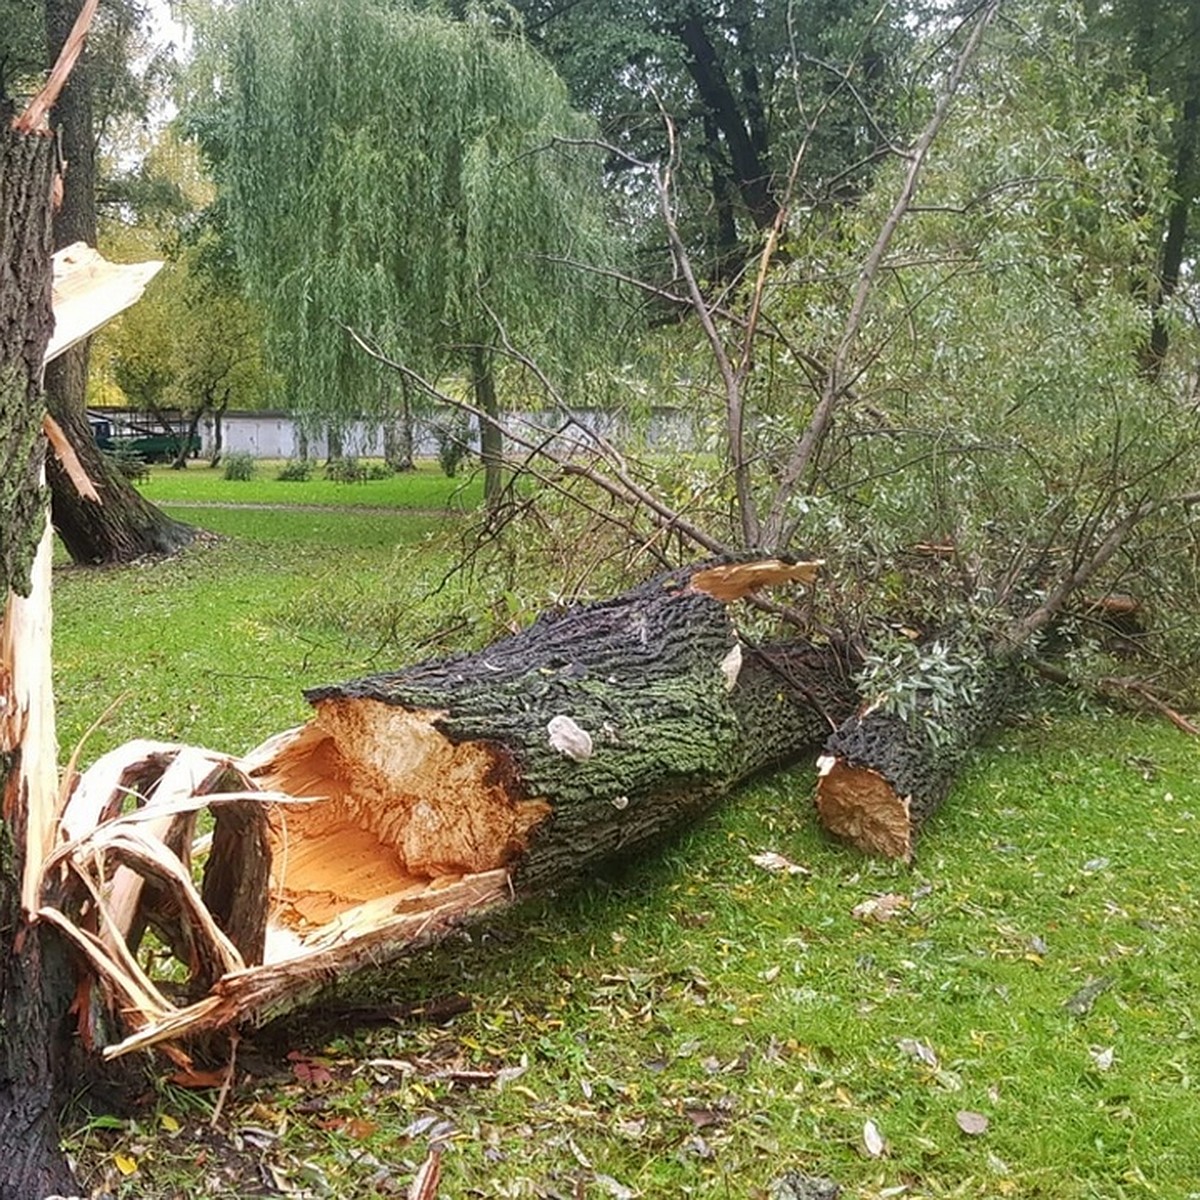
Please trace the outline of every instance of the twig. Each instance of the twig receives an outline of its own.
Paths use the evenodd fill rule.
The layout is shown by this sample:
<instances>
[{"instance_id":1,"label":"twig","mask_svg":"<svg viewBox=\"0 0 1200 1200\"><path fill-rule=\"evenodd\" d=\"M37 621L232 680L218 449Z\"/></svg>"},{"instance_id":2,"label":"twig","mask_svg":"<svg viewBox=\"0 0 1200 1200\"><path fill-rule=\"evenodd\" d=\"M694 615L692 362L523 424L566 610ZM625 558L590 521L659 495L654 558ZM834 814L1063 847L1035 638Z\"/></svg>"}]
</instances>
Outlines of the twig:
<instances>
[{"instance_id":1,"label":"twig","mask_svg":"<svg viewBox=\"0 0 1200 1200\"><path fill-rule=\"evenodd\" d=\"M896 230L911 204L921 172L935 139L946 121L952 102L985 31L998 10L1001 0L987 0L978 15L966 43L955 62L931 118L911 151L909 166L899 193L862 267L852 303L822 389L821 397L801 438L780 476L765 522L763 541L768 549L783 549L795 532L796 521L787 519L787 509L796 485L812 461L823 440L835 413L846 395L844 379L847 363L866 315L867 304Z\"/></svg>"},{"instance_id":2,"label":"twig","mask_svg":"<svg viewBox=\"0 0 1200 1200\"><path fill-rule=\"evenodd\" d=\"M229 1061L213 1113L210 1122L210 1127L215 1129L220 1119L236 1073L236 1061L239 1036L235 1029L231 1029L229 1033L230 1053Z\"/></svg>"},{"instance_id":3,"label":"twig","mask_svg":"<svg viewBox=\"0 0 1200 1200\"><path fill-rule=\"evenodd\" d=\"M1200 736L1200 727L1177 711L1156 695L1147 684L1134 680L1125 680L1113 677L1100 680L1101 688L1129 691L1136 695L1164 716L1181 731L1191 736Z\"/></svg>"}]
</instances>

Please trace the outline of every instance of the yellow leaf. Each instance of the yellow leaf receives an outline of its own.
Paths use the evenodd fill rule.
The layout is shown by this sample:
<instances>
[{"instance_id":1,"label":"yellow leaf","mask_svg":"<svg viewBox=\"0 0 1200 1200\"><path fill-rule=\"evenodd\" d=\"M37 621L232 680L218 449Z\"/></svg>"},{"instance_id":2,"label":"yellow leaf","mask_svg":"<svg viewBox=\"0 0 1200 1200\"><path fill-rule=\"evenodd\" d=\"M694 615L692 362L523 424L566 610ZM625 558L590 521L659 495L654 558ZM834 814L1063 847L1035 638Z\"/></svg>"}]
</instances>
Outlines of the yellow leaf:
<instances>
[{"instance_id":1,"label":"yellow leaf","mask_svg":"<svg viewBox=\"0 0 1200 1200\"><path fill-rule=\"evenodd\" d=\"M180 1122L170 1114L162 1113L159 1118L160 1125L166 1131L172 1133L178 1132L181 1128Z\"/></svg>"},{"instance_id":2,"label":"yellow leaf","mask_svg":"<svg viewBox=\"0 0 1200 1200\"><path fill-rule=\"evenodd\" d=\"M119 1172L124 1176L128 1177L135 1173L138 1168L137 1160L131 1156L117 1152L113 1158L114 1162Z\"/></svg>"}]
</instances>

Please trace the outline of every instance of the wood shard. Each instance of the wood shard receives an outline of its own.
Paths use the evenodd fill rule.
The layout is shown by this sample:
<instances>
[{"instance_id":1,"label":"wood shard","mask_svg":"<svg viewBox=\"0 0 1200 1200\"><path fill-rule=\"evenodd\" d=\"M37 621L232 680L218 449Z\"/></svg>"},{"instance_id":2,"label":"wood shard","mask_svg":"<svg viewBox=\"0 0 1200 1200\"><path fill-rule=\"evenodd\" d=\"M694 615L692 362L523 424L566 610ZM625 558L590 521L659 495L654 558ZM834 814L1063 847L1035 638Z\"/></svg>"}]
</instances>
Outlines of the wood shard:
<instances>
[{"instance_id":1,"label":"wood shard","mask_svg":"<svg viewBox=\"0 0 1200 1200\"><path fill-rule=\"evenodd\" d=\"M842 760L826 756L821 759L816 802L822 824L829 832L869 854L910 861L913 853L913 833L908 798L899 796L882 775L868 768L851 766Z\"/></svg>"},{"instance_id":2,"label":"wood shard","mask_svg":"<svg viewBox=\"0 0 1200 1200\"><path fill-rule=\"evenodd\" d=\"M721 564L693 573L689 584L696 590L704 592L723 603L733 602L766 587L791 582L811 585L818 575L824 560L816 560L790 563L780 559L768 559L750 562Z\"/></svg>"},{"instance_id":3,"label":"wood shard","mask_svg":"<svg viewBox=\"0 0 1200 1200\"><path fill-rule=\"evenodd\" d=\"M79 241L59 251L53 257L53 286L52 299L55 322L54 331L45 353L45 360L49 362L102 327L138 300L164 263L156 260L133 264L117 264L108 261L95 249Z\"/></svg>"}]
</instances>

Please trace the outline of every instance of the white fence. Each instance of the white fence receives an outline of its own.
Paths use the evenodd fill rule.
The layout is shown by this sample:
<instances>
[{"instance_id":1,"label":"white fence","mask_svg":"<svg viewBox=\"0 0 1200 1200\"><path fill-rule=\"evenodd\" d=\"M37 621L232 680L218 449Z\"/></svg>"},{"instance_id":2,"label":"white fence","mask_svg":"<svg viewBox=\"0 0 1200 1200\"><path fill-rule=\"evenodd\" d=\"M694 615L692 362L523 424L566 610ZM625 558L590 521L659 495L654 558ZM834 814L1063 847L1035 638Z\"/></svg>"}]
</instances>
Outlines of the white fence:
<instances>
[{"instance_id":1,"label":"white fence","mask_svg":"<svg viewBox=\"0 0 1200 1200\"><path fill-rule=\"evenodd\" d=\"M601 410L589 410L577 414L584 425L625 448L640 445L661 452L693 449L700 440L691 415L676 408L656 408L636 421L624 415ZM294 418L282 412L228 412L222 419L221 436L224 453L245 452L257 458L302 458L301 433ZM341 430L341 453L361 457L384 457L384 430L379 422L358 420ZM553 413L506 413L504 423L516 435L536 441L556 433L564 425L560 416ZM436 419L417 417L413 423L414 453L419 457L437 456ZM329 456L329 433L323 430L307 435L307 456L318 460ZM210 453L215 436L215 421L208 417L201 424L202 454ZM571 441L584 440L578 428L556 435L561 448L568 449ZM472 447L478 447L478 426L472 418L467 434Z\"/></svg>"}]
</instances>

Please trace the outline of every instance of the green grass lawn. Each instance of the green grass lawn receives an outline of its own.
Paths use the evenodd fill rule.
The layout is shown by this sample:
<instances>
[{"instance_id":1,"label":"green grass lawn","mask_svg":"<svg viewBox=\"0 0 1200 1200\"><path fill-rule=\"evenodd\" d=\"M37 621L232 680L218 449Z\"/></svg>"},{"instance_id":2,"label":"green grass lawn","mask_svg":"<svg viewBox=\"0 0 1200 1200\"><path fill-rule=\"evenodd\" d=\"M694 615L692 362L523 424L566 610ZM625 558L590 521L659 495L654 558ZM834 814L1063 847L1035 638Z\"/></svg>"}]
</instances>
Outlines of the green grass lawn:
<instances>
[{"instance_id":1,"label":"green grass lawn","mask_svg":"<svg viewBox=\"0 0 1200 1200\"><path fill-rule=\"evenodd\" d=\"M241 1044L239 1083L210 1127L216 1096L160 1081L133 1117L74 1121L72 1143L88 1187L142 1200L180 1196L403 1196L433 1137L444 1145L442 1197L761 1197L785 1169L837 1179L848 1198L1021 1197L1067 1200L1200 1197L1200 1070L1199 789L1195 745L1166 724L1122 716L1042 714L997 736L926 831L914 869L868 861L820 835L811 809L812 771L803 767L745 788L699 828L621 873L522 911L388 972L344 982L328 1004ZM100 572L58 572L56 676L65 746L120 694L126 698L85 757L127 736L177 737L236 752L305 716L299 688L412 658L486 597L451 591L427 600L451 555L434 533L446 520L385 514L231 513L227 539L163 564ZM347 1020L339 1004L393 1005L456 993L471 1007L445 1025ZM856 905L885 893L904 898L889 921L855 916ZM770 849L803 869L771 874L751 859ZM863 1145L868 1120L886 1142L876 1158Z\"/></svg>"},{"instance_id":2,"label":"green grass lawn","mask_svg":"<svg viewBox=\"0 0 1200 1200\"><path fill-rule=\"evenodd\" d=\"M482 498L482 477L466 468L452 480L443 475L434 463L421 462L416 471L396 474L387 478L351 483L334 482L323 477L321 463L314 463L312 479L287 483L276 478L284 464L281 460L259 460L253 478L247 481L225 480L223 468L212 469L203 462L194 462L186 469L178 472L166 466L152 466L149 480L138 488L152 502L165 506L178 505L243 504L326 505L340 507L387 507L468 511L477 508Z\"/></svg>"}]
</instances>

